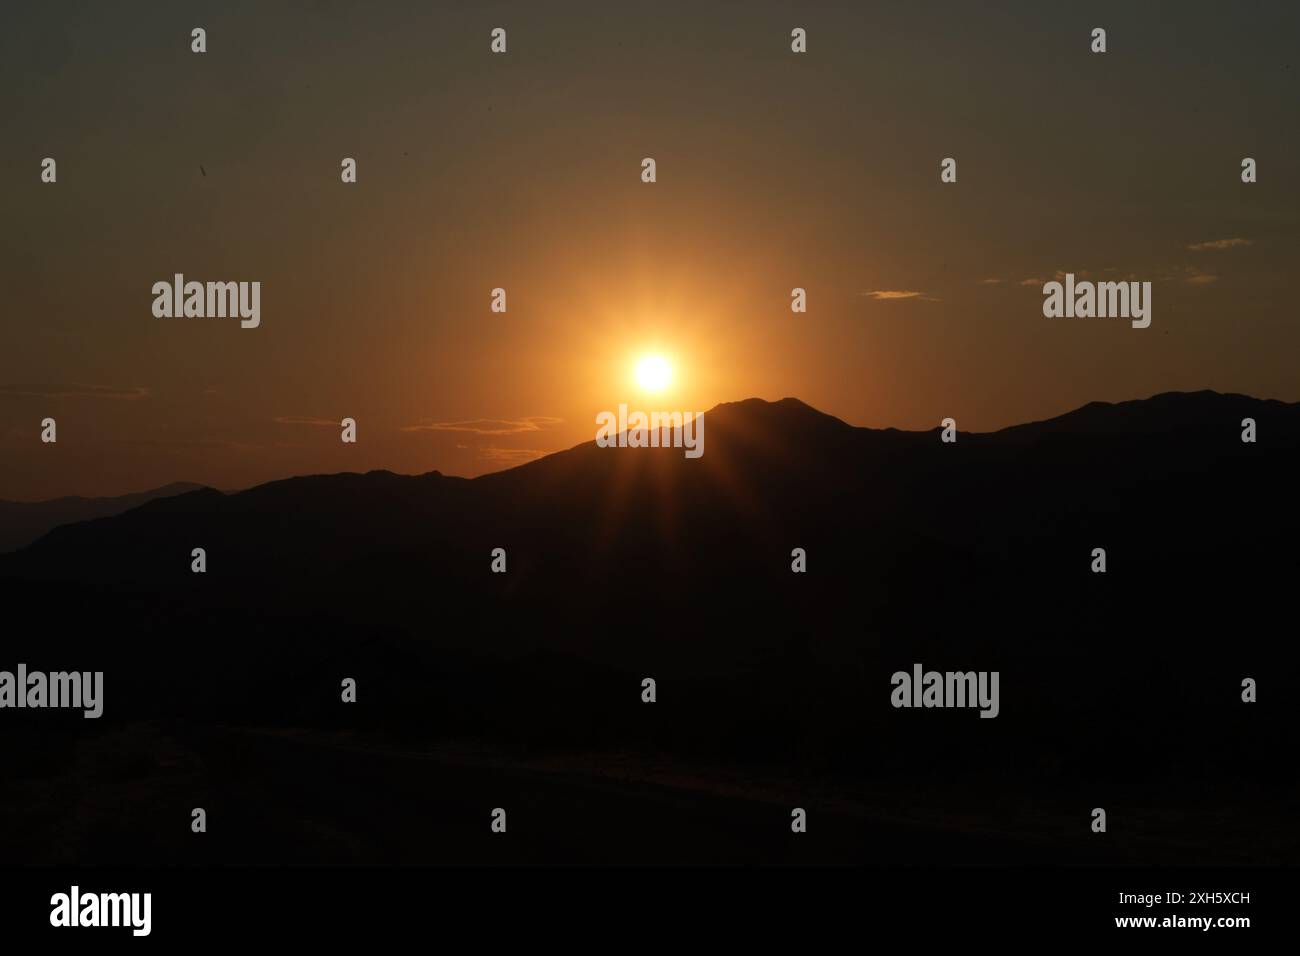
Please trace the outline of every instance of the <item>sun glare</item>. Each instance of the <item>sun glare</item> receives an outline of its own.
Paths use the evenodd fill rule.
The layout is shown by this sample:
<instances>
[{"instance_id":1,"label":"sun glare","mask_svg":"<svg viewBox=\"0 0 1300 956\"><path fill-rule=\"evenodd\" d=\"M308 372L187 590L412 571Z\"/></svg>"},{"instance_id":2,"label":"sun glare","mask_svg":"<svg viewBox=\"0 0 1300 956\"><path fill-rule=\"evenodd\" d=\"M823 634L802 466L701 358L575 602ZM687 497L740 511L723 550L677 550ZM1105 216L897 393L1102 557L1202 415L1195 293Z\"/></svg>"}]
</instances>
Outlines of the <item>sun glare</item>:
<instances>
[{"instance_id":1,"label":"sun glare","mask_svg":"<svg viewBox=\"0 0 1300 956\"><path fill-rule=\"evenodd\" d=\"M659 392L664 390L672 380L672 371L671 367L665 358L659 355L648 355L641 357L636 366L636 380L641 388L650 392Z\"/></svg>"}]
</instances>

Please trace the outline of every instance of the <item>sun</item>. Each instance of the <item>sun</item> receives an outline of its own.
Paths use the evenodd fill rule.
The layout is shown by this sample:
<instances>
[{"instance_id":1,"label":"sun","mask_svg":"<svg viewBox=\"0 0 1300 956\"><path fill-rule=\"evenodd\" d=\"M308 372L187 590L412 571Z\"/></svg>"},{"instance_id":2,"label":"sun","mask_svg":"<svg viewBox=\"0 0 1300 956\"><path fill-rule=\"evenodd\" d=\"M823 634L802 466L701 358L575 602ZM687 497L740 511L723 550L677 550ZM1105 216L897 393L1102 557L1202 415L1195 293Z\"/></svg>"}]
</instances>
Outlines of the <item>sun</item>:
<instances>
[{"instance_id":1,"label":"sun","mask_svg":"<svg viewBox=\"0 0 1300 956\"><path fill-rule=\"evenodd\" d=\"M635 371L636 379L641 388L649 392L661 392L669 385L672 379L672 367L662 355L652 354L641 357L637 363Z\"/></svg>"}]
</instances>

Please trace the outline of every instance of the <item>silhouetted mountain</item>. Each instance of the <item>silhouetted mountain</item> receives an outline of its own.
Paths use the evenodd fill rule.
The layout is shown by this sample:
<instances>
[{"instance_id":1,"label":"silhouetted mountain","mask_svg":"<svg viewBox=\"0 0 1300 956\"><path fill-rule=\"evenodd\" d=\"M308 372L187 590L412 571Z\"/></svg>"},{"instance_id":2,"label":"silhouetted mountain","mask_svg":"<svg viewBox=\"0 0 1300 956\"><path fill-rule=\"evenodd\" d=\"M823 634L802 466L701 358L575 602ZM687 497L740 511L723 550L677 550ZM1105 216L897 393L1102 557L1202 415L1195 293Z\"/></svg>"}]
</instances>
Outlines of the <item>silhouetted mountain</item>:
<instances>
[{"instance_id":1,"label":"silhouetted mountain","mask_svg":"<svg viewBox=\"0 0 1300 956\"><path fill-rule=\"evenodd\" d=\"M1239 429L1243 418L1261 416L1293 423L1300 409L1300 404L1258 399L1240 394L1222 394L1209 390L1190 393L1161 393L1147 399L1115 403L1093 402L1053 419L1006 428L995 434L1008 439L1042 434L1081 436L1139 435L1191 431L1212 432L1228 421Z\"/></svg>"},{"instance_id":2,"label":"silhouetted mountain","mask_svg":"<svg viewBox=\"0 0 1300 956\"><path fill-rule=\"evenodd\" d=\"M1229 788L1295 788L1295 764L1279 758L1291 741L1297 655L1289 636L1297 556L1300 405L1203 392L1084 407L1058 418L942 443L940 433L855 428L792 399L723 404L705 414L704 457L688 460L681 449L599 448L593 442L479 479L377 472L296 477L228 495L209 489L154 500L123 514L59 528L20 552L0 557L0 598L21 613L7 657L37 666L105 669L113 720L184 722L204 729L205 761L240 761L214 728L237 725L371 733L393 742L465 740L519 754L621 753L637 774L665 759L714 766L761 765L793 793L811 775L829 774L842 800L865 778L947 789L949 780L985 774L1043 808L1084 798L1087 808L1148 784L1170 814L1188 813L1207 780ZM890 675L920 662L926 669L999 671L1002 713L986 721L970 710L892 708ZM1217 859L1248 845L1290 860L1300 853L1295 835L1267 835L1261 828L1202 844ZM359 704L339 702L342 678L357 679ZM1177 859L1194 824L1185 823L1163 858ZM1259 703L1241 702L1243 678L1259 681ZM658 702L641 704L642 678L658 681ZM506 549L507 573L491 573L493 548ZM806 549L807 573L791 573L793 548ZM205 548L207 573L191 572L192 549ZM1258 441L1242 442L1242 419L1257 421ZM1107 572L1092 573L1094 548L1106 549Z\"/></svg>"},{"instance_id":3,"label":"silhouetted mountain","mask_svg":"<svg viewBox=\"0 0 1300 956\"><path fill-rule=\"evenodd\" d=\"M155 498L168 497L199 489L202 485L184 482L176 482L152 490L113 497L88 498L77 496L69 496L38 502L17 502L0 500L0 552L16 550L36 540L53 528L61 525L119 514Z\"/></svg>"}]
</instances>

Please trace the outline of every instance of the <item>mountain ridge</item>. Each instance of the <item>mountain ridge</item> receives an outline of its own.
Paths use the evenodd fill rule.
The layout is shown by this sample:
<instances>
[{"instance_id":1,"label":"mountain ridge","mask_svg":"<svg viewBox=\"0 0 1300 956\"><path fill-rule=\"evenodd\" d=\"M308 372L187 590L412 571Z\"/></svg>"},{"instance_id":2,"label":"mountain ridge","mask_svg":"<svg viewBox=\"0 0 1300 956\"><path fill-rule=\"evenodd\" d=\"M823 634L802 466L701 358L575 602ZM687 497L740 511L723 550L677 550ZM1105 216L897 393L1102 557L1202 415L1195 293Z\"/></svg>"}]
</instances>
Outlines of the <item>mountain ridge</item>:
<instances>
[{"instance_id":1,"label":"mountain ridge","mask_svg":"<svg viewBox=\"0 0 1300 956\"><path fill-rule=\"evenodd\" d=\"M10 659L36 668L102 670L110 675L112 719L373 730L393 737L474 738L522 749L648 748L724 761L779 761L796 781L809 761L846 773L932 773L936 766L1071 780L1125 779L1186 769L1281 774L1289 724L1257 717L1295 698L1296 651L1278 622L1290 619L1299 538L1300 416L1293 405L1205 393L1130 405L1085 406L1077 416L1000 435L858 430L795 401L738 403L713 412L702 458L687 459L680 448L600 449L590 442L519 467L471 479L378 471L288 478L229 495L209 488L151 501L126 513L62 527L0 561L0 602L12 610ZM998 719L892 708L889 675L915 667L1000 672L1004 697ZM1241 678L1256 677L1269 693L1243 708ZM362 704L340 707L340 679L356 678ZM645 676L658 680L659 704L644 708L638 691ZM1240 418L1258 418L1258 442L1242 442Z\"/></svg>"},{"instance_id":2,"label":"mountain ridge","mask_svg":"<svg viewBox=\"0 0 1300 956\"><path fill-rule=\"evenodd\" d=\"M584 486L594 495L618 481L635 480L675 488L705 473L719 478L727 470L762 476L770 483L792 487L802 484L823 494L849 494L851 483L835 477L850 468L879 480L888 469L903 472L943 467L936 457L946 447L936 438L941 426L922 431L854 426L790 396L776 401L753 398L718 404L705 413L704 456L697 461L683 461L680 449L632 449L615 454L588 441L523 464L471 478L447 475L437 470L411 475L381 469L290 476L231 492L185 483L174 483L140 495L106 499L55 499L101 503L100 511L57 524L21 547L25 551L55 532L92 522L97 525L141 511L149 515L176 515L207 510L241 512L309 504L322 496L376 494L394 496L424 517L454 519L447 511L506 490L514 502L538 504L561 495L565 486ZM1188 430L1240 431L1240 416L1249 413L1274 419L1262 427L1270 441L1300 440L1300 404L1209 390L1169 392L1123 402L1091 402L1053 418L1020 424L989 432L958 432L961 451L1048 440L1138 440L1146 434L1185 434ZM436 489L444 501L419 506L419 495ZM114 509L109 503L125 501L130 505ZM1277 420L1287 424L1279 433Z\"/></svg>"}]
</instances>

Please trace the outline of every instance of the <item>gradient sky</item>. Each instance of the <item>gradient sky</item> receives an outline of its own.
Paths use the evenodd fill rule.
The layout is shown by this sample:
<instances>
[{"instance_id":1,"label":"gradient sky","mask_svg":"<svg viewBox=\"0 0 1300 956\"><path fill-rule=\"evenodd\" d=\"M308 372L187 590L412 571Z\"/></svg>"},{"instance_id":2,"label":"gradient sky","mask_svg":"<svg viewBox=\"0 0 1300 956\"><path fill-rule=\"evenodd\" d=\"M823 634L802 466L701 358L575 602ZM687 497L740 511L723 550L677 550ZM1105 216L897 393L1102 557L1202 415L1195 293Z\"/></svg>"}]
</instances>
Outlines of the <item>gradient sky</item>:
<instances>
[{"instance_id":1,"label":"gradient sky","mask_svg":"<svg viewBox=\"0 0 1300 956\"><path fill-rule=\"evenodd\" d=\"M0 261L7 295L0 340L0 498L117 494L186 479L231 489L293 474L379 468L475 475L594 438L596 413L619 405L693 411L748 397L795 397L857 425L925 429L952 415L963 430L989 430L1061 413L1084 403L1206 388L1298 401L1300 340L1292 281L1300 255L1300 83L1294 62L1300 3L706 3L169 2L6 4L0 15ZM1121 320L1043 318L1041 285L1058 272L1153 281L1153 325L1137 331ZM153 318L151 285L180 271L192 279L261 281L262 327L245 331L234 320ZM631 365L648 350L674 359L675 386L657 399L637 393ZM489 53L489 30L508 29L509 53ZM1241 157L1258 159L1259 183L1240 183ZM40 419L58 419L58 445L40 443ZM358 445L338 441L343 416L358 420ZM1089 53L1092 27L1107 28L1109 53ZM339 182L342 157L358 159L359 183ZM489 312L490 289L507 288L509 312ZM43 157L59 161L56 186L38 181ZM808 30L809 53L789 52L792 27ZM808 289L809 312L791 314L790 289ZM208 29L208 53L189 52L192 27ZM958 183L940 183L939 161L957 158ZM640 182L642 157L658 160L658 183Z\"/></svg>"}]
</instances>

